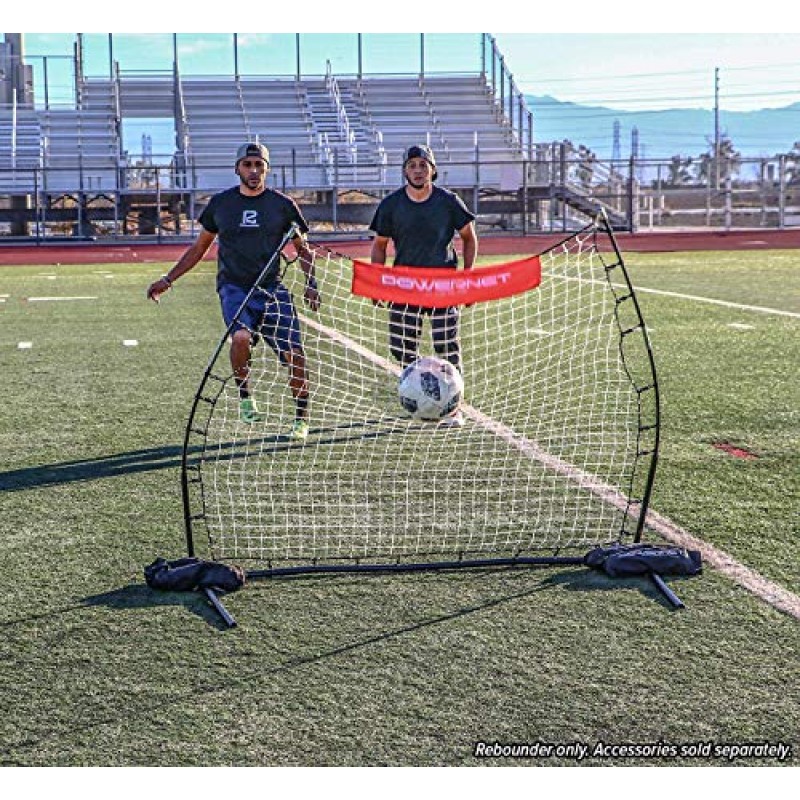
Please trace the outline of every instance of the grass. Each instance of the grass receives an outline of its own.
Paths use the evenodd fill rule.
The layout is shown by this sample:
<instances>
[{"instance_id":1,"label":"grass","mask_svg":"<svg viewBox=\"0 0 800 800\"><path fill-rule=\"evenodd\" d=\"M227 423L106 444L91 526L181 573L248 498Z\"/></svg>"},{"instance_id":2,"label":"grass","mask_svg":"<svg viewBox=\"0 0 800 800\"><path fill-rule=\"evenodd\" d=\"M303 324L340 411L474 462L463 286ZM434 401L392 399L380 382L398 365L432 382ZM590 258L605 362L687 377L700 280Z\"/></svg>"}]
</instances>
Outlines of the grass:
<instances>
[{"instance_id":1,"label":"grass","mask_svg":"<svg viewBox=\"0 0 800 800\"><path fill-rule=\"evenodd\" d=\"M798 624L713 569L694 579L670 581L688 608L672 614L645 580L612 581L578 568L481 571L385 576L306 577L257 582L225 600L240 627L226 632L199 596L149 591L141 569L156 557L184 553L179 484L180 445L188 405L222 327L209 266L199 267L156 307L144 300L145 286L164 269L158 264L6 269L0 275L0 360L5 390L0 429L0 531L4 576L0 617L0 674L4 687L0 725L0 765L481 765L472 755L476 741L613 743L782 742L792 746L795 765L800 744L800 687L797 680ZM642 292L639 299L650 326L664 398L664 438L653 508L784 587L799 592L797 522L797 320ZM641 286L797 311L788 289L800 265L796 252L626 255L635 282ZM724 758L618 758L581 763L728 765ZM759 459L741 461L711 447L719 439L748 447ZM97 296L98 301L24 302L24 297L52 295ZM516 761L520 765L577 763L567 757ZM776 759L753 759L736 764L773 765Z\"/></svg>"}]
</instances>

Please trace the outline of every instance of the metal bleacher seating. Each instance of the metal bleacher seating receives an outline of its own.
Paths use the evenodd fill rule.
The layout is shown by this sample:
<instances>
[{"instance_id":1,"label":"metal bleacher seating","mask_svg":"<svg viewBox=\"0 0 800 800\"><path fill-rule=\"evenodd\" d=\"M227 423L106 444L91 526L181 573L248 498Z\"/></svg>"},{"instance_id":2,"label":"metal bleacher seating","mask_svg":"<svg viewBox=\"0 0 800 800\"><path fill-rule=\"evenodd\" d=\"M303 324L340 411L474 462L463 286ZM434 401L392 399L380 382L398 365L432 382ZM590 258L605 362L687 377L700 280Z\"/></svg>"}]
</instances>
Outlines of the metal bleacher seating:
<instances>
[{"instance_id":1,"label":"metal bleacher seating","mask_svg":"<svg viewBox=\"0 0 800 800\"><path fill-rule=\"evenodd\" d=\"M437 156L441 183L458 188L502 185L506 171L523 160L521 149L482 74L405 76L333 76L329 70L326 75L305 77L207 76L177 76L172 73L121 73L111 78L84 78L76 107L51 107L44 110L17 109L15 130L9 111L0 111L0 166L14 164L15 170L0 170L0 182L34 181L34 168L43 167L40 189L50 192L91 191L129 191L121 140L122 120L142 117L174 121L177 145L174 160L184 170L177 187L211 192L233 185L232 156L241 141L260 140L271 150L272 185L286 189L328 189L334 186L384 189L400 184L402 154L411 143L428 142Z\"/></svg>"},{"instance_id":2,"label":"metal bleacher seating","mask_svg":"<svg viewBox=\"0 0 800 800\"><path fill-rule=\"evenodd\" d=\"M0 109L0 192L30 192L38 190L36 170L42 166L42 139L38 116L32 109Z\"/></svg>"},{"instance_id":3,"label":"metal bleacher seating","mask_svg":"<svg viewBox=\"0 0 800 800\"><path fill-rule=\"evenodd\" d=\"M84 95L80 108L54 106L37 112L40 129L43 153L42 188L48 192L101 191L116 191L119 187L120 142L117 110L111 85L107 82L86 81L82 88Z\"/></svg>"},{"instance_id":4,"label":"metal bleacher seating","mask_svg":"<svg viewBox=\"0 0 800 800\"><path fill-rule=\"evenodd\" d=\"M230 154L244 140L259 140L271 149L273 183L280 187L313 188L395 185L399 180L403 151L411 144L424 141L433 146L444 182L460 186L502 182L502 172L508 164L521 161L521 154L508 125L504 123L482 76L335 77L331 75L301 79L256 77L184 77L180 82L189 161L192 165L193 186L213 191L231 184ZM478 151L481 159L480 173L474 165Z\"/></svg>"},{"instance_id":5,"label":"metal bleacher seating","mask_svg":"<svg viewBox=\"0 0 800 800\"><path fill-rule=\"evenodd\" d=\"M509 126L504 123L482 76L471 75L460 75L366 78L353 82L353 91L361 102L364 116L380 131L390 164L399 166L404 151L411 143L427 142L435 152L442 182L454 186L465 187L474 185L479 178L481 185L501 184L503 170L522 159L520 149L514 139ZM481 163L480 172L476 167L476 158L479 153Z\"/></svg>"},{"instance_id":6,"label":"metal bleacher seating","mask_svg":"<svg viewBox=\"0 0 800 800\"><path fill-rule=\"evenodd\" d=\"M257 140L269 147L271 158L272 182L279 187L325 187L329 182L319 135L325 131L325 120L321 108L313 99L317 88L312 81L242 77L238 79L182 79L182 90L190 155L195 183L198 188L215 190L232 184L232 157L238 145L245 141Z\"/></svg>"}]
</instances>

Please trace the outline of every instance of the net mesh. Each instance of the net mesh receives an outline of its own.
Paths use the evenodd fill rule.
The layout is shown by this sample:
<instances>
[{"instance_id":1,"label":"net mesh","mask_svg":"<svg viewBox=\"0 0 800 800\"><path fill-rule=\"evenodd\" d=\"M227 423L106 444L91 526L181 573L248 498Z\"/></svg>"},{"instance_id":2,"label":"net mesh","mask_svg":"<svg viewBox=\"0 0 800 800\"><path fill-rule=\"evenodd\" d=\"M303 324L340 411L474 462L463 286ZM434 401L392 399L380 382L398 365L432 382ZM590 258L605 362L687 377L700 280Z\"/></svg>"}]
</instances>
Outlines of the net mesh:
<instances>
[{"instance_id":1,"label":"net mesh","mask_svg":"<svg viewBox=\"0 0 800 800\"><path fill-rule=\"evenodd\" d=\"M411 420L399 404L396 379L402 368L389 352L388 309L351 293L352 261L321 247L312 248L323 306L315 313L302 306L303 276L299 269L289 268L283 280L296 299L308 367L310 434L304 443L288 437L296 406L287 384L287 370L262 341L254 348L249 387L266 421L247 425L239 420L239 394L224 346L201 385L187 436L187 491L193 529L205 528L212 558L251 559L270 564L455 560L467 558L514 558L628 540L634 536L657 430L652 365L639 311L621 261L604 230L591 226L541 255L542 281L537 290L461 309L459 332L466 388L463 427L448 427ZM420 344L420 355L434 355L428 320Z\"/></svg>"}]
</instances>

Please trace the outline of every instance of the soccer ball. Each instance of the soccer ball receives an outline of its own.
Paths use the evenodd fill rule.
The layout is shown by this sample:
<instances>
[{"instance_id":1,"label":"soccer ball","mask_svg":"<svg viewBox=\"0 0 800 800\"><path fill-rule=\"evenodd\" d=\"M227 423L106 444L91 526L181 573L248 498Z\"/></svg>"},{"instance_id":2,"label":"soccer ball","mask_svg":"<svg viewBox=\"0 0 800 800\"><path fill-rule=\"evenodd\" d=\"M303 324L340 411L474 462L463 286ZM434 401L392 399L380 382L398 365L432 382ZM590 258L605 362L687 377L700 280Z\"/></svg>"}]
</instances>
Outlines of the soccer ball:
<instances>
[{"instance_id":1,"label":"soccer ball","mask_svg":"<svg viewBox=\"0 0 800 800\"><path fill-rule=\"evenodd\" d=\"M402 406L415 419L426 421L438 421L455 412L461 401L464 389L463 379L458 369L447 361L434 357L427 356L419 359L406 367L401 374L398 387L399 398Z\"/></svg>"}]
</instances>

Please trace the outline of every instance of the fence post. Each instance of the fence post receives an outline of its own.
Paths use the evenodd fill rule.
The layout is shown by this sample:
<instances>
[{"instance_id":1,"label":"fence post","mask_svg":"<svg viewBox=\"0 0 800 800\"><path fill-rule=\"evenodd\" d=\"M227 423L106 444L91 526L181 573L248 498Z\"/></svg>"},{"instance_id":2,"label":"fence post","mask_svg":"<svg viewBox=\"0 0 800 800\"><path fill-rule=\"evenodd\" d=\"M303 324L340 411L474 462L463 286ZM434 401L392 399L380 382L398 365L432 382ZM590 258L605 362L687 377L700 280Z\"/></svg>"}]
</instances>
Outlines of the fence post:
<instances>
[{"instance_id":1,"label":"fence post","mask_svg":"<svg viewBox=\"0 0 800 800\"><path fill-rule=\"evenodd\" d=\"M526 160L522 164L522 193L522 232L523 236L526 236L528 232L528 171L530 162Z\"/></svg>"},{"instance_id":2,"label":"fence post","mask_svg":"<svg viewBox=\"0 0 800 800\"><path fill-rule=\"evenodd\" d=\"M33 169L34 187L34 197L35 219L35 240L38 245L40 242L40 204L39 185L38 168Z\"/></svg>"},{"instance_id":3,"label":"fence post","mask_svg":"<svg viewBox=\"0 0 800 800\"><path fill-rule=\"evenodd\" d=\"M473 189L473 213L478 214L480 178L480 152L478 132L474 131L474 149L475 171L475 181Z\"/></svg>"},{"instance_id":4,"label":"fence post","mask_svg":"<svg viewBox=\"0 0 800 800\"><path fill-rule=\"evenodd\" d=\"M332 198L332 223L334 231L338 229L338 195L339 173L339 151L337 147L333 152L334 162L334 177L331 196Z\"/></svg>"},{"instance_id":5,"label":"fence post","mask_svg":"<svg viewBox=\"0 0 800 800\"><path fill-rule=\"evenodd\" d=\"M635 171L636 165L635 160L635 156L631 155L629 162L628 191L628 226L631 233L636 232L636 215L635 178Z\"/></svg>"},{"instance_id":6,"label":"fence post","mask_svg":"<svg viewBox=\"0 0 800 800\"><path fill-rule=\"evenodd\" d=\"M732 222L732 179L730 174L727 174L725 178L724 201L724 221L725 231L730 230Z\"/></svg>"},{"instance_id":7,"label":"fence post","mask_svg":"<svg viewBox=\"0 0 800 800\"><path fill-rule=\"evenodd\" d=\"M162 236L162 220L161 197L160 167L156 165L155 169L156 191L156 229L157 241L160 245Z\"/></svg>"}]
</instances>

